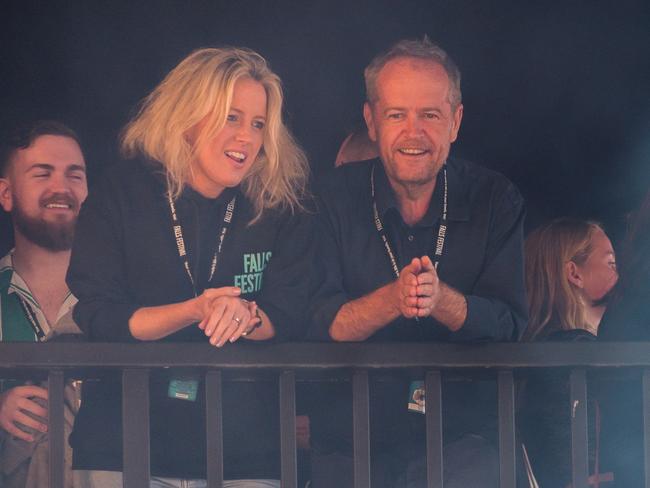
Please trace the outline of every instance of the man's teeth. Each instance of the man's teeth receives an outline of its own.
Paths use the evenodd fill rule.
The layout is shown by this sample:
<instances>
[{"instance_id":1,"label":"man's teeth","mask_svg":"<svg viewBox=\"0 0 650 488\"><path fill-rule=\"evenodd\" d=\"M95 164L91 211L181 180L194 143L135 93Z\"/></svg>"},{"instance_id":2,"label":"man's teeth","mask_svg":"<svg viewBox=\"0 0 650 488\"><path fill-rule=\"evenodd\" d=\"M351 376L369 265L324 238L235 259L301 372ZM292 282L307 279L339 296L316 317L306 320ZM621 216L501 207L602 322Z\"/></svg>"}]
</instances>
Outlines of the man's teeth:
<instances>
[{"instance_id":1,"label":"man's teeth","mask_svg":"<svg viewBox=\"0 0 650 488\"><path fill-rule=\"evenodd\" d=\"M66 209L72 208L71 207L71 206L67 204L54 203L50 203L46 205L46 208Z\"/></svg>"},{"instance_id":2,"label":"man's teeth","mask_svg":"<svg viewBox=\"0 0 650 488\"><path fill-rule=\"evenodd\" d=\"M226 151L225 153L227 156L240 162L244 161L246 159L246 155L244 153L233 151Z\"/></svg>"},{"instance_id":3,"label":"man's teeth","mask_svg":"<svg viewBox=\"0 0 650 488\"><path fill-rule=\"evenodd\" d=\"M399 151L404 154L411 155L420 155L425 153L426 151L422 149L410 148L403 148L399 149Z\"/></svg>"}]
</instances>

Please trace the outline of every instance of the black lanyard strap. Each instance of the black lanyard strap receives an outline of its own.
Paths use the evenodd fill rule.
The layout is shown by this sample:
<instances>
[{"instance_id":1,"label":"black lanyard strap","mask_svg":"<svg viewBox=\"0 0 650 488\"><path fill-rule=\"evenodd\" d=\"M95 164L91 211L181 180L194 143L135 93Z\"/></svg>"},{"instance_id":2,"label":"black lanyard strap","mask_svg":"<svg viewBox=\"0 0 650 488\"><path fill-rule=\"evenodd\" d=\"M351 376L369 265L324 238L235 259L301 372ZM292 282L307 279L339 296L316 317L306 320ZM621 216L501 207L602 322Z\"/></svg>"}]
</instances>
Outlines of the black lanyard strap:
<instances>
[{"instance_id":1,"label":"black lanyard strap","mask_svg":"<svg viewBox=\"0 0 650 488\"><path fill-rule=\"evenodd\" d=\"M182 227L176 209L174 202L170 194L167 195L172 221L172 228L178 251L180 258L193 289L194 296L197 296L196 286L194 278L192 274L187 256L186 246L184 241ZM233 218L235 209L237 196L235 194L226 207L222 226L218 234L217 244L211 262L210 271L208 282L212 281L217 265L218 257L221 253L223 244Z\"/></svg>"},{"instance_id":2,"label":"black lanyard strap","mask_svg":"<svg viewBox=\"0 0 650 488\"><path fill-rule=\"evenodd\" d=\"M442 168L443 172L443 179L444 187L442 209L442 214L438 229L437 236L434 233L434 253L433 266L437 270L443 254L447 230L448 194L447 168L445 163ZM399 269L395 255L390 245L385 229L378 212L375 195L375 164L373 164L371 171L371 191L373 207L374 220L377 231L383 243L390 261L395 277L399 279Z\"/></svg>"}]
</instances>

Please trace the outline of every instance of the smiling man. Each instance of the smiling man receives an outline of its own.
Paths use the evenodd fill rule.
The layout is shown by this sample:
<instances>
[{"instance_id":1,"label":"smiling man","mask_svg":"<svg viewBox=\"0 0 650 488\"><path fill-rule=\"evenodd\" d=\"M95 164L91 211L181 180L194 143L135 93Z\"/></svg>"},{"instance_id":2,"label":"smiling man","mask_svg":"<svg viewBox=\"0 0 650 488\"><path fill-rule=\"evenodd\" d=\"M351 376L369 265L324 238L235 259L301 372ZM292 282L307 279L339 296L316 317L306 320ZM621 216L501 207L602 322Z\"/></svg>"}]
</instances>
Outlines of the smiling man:
<instances>
[{"instance_id":1,"label":"smiling man","mask_svg":"<svg viewBox=\"0 0 650 488\"><path fill-rule=\"evenodd\" d=\"M76 134L62 123L51 121L40 121L28 126L18 128L2 142L0 153L0 206L11 215L15 240L15 248L0 260L0 340L4 342L31 342L46 341L60 334L80 332L72 319L72 309L76 302L65 283L75 226L80 207L87 195L86 171L84 158ZM2 382L0 393L0 485L6 487L47 487L47 390L39 385ZM68 433L76 401L74 389L67 387L66 392ZM66 487L71 483L68 463Z\"/></svg>"},{"instance_id":2,"label":"smiling man","mask_svg":"<svg viewBox=\"0 0 650 488\"><path fill-rule=\"evenodd\" d=\"M449 158L450 147L458 135L463 114L459 69L442 49L427 41L401 41L374 59L365 70L367 100L363 108L369 136L378 145L379 159L344 165L320 186L319 267L311 311L313 337L334 341L433 342L517 341L527 320L522 264L523 202L518 190L503 176L469 162ZM498 486L498 464L494 447L496 395L493 385L446 385L443 394L445 461L446 487ZM425 486L424 439L424 414L408 408L409 400L423 378L407 377L403 380L371 387L371 438L373 453L373 486ZM350 486L349 470L344 467L349 441L349 401L344 393L333 393L339 401L340 414L334 423L330 403L326 413L316 409L312 421L316 450L314 486ZM336 453L338 466L333 469L331 456L319 457L319 432L323 432L321 452Z\"/></svg>"}]
</instances>

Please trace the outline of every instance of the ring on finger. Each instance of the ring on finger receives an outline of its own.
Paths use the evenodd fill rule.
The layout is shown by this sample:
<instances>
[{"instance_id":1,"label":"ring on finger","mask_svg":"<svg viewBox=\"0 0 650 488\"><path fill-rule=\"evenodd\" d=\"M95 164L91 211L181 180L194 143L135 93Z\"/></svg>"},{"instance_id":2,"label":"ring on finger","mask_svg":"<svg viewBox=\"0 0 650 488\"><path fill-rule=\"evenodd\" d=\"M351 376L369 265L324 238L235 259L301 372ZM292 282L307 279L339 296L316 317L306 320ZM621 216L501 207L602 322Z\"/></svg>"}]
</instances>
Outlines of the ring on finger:
<instances>
[{"instance_id":1,"label":"ring on finger","mask_svg":"<svg viewBox=\"0 0 650 488\"><path fill-rule=\"evenodd\" d=\"M233 317L233 319L236 323L237 321L238 326L241 322L241 318L235 317Z\"/></svg>"}]
</instances>

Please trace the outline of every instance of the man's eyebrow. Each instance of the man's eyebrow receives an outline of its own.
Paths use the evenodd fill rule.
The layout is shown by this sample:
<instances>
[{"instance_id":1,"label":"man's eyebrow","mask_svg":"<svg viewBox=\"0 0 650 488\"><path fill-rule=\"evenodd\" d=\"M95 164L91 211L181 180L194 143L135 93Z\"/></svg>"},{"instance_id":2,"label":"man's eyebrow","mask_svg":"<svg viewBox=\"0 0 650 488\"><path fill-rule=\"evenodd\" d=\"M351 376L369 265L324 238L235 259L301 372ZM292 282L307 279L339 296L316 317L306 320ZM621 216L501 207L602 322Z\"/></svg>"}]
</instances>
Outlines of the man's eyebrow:
<instances>
[{"instance_id":1,"label":"man's eyebrow","mask_svg":"<svg viewBox=\"0 0 650 488\"><path fill-rule=\"evenodd\" d=\"M433 111L442 112L442 109L438 106L431 106L429 107L418 108L417 111L419 112L431 112ZM399 106L393 106L389 107L386 107L383 111L384 114L389 112L392 111L405 111L409 110L405 107Z\"/></svg>"},{"instance_id":2,"label":"man's eyebrow","mask_svg":"<svg viewBox=\"0 0 650 488\"><path fill-rule=\"evenodd\" d=\"M381 113L383 117L387 115L391 112L405 112L408 110L407 109L403 107L391 106L393 107L389 107L385 108Z\"/></svg>"},{"instance_id":3,"label":"man's eyebrow","mask_svg":"<svg viewBox=\"0 0 650 488\"><path fill-rule=\"evenodd\" d=\"M25 172L29 172L36 169L52 171L54 170L54 166L46 163L36 163L27 168Z\"/></svg>"},{"instance_id":4,"label":"man's eyebrow","mask_svg":"<svg viewBox=\"0 0 650 488\"><path fill-rule=\"evenodd\" d=\"M66 172L79 171L86 173L86 167L83 165L78 164L74 164L72 165L71 165L66 168Z\"/></svg>"},{"instance_id":5,"label":"man's eyebrow","mask_svg":"<svg viewBox=\"0 0 650 488\"><path fill-rule=\"evenodd\" d=\"M36 163L27 168L25 172L29 172L33 170L39 170L54 171L55 167L53 165L46 163ZM79 164L74 164L67 166L65 172L79 171L86 172L86 166Z\"/></svg>"}]
</instances>

